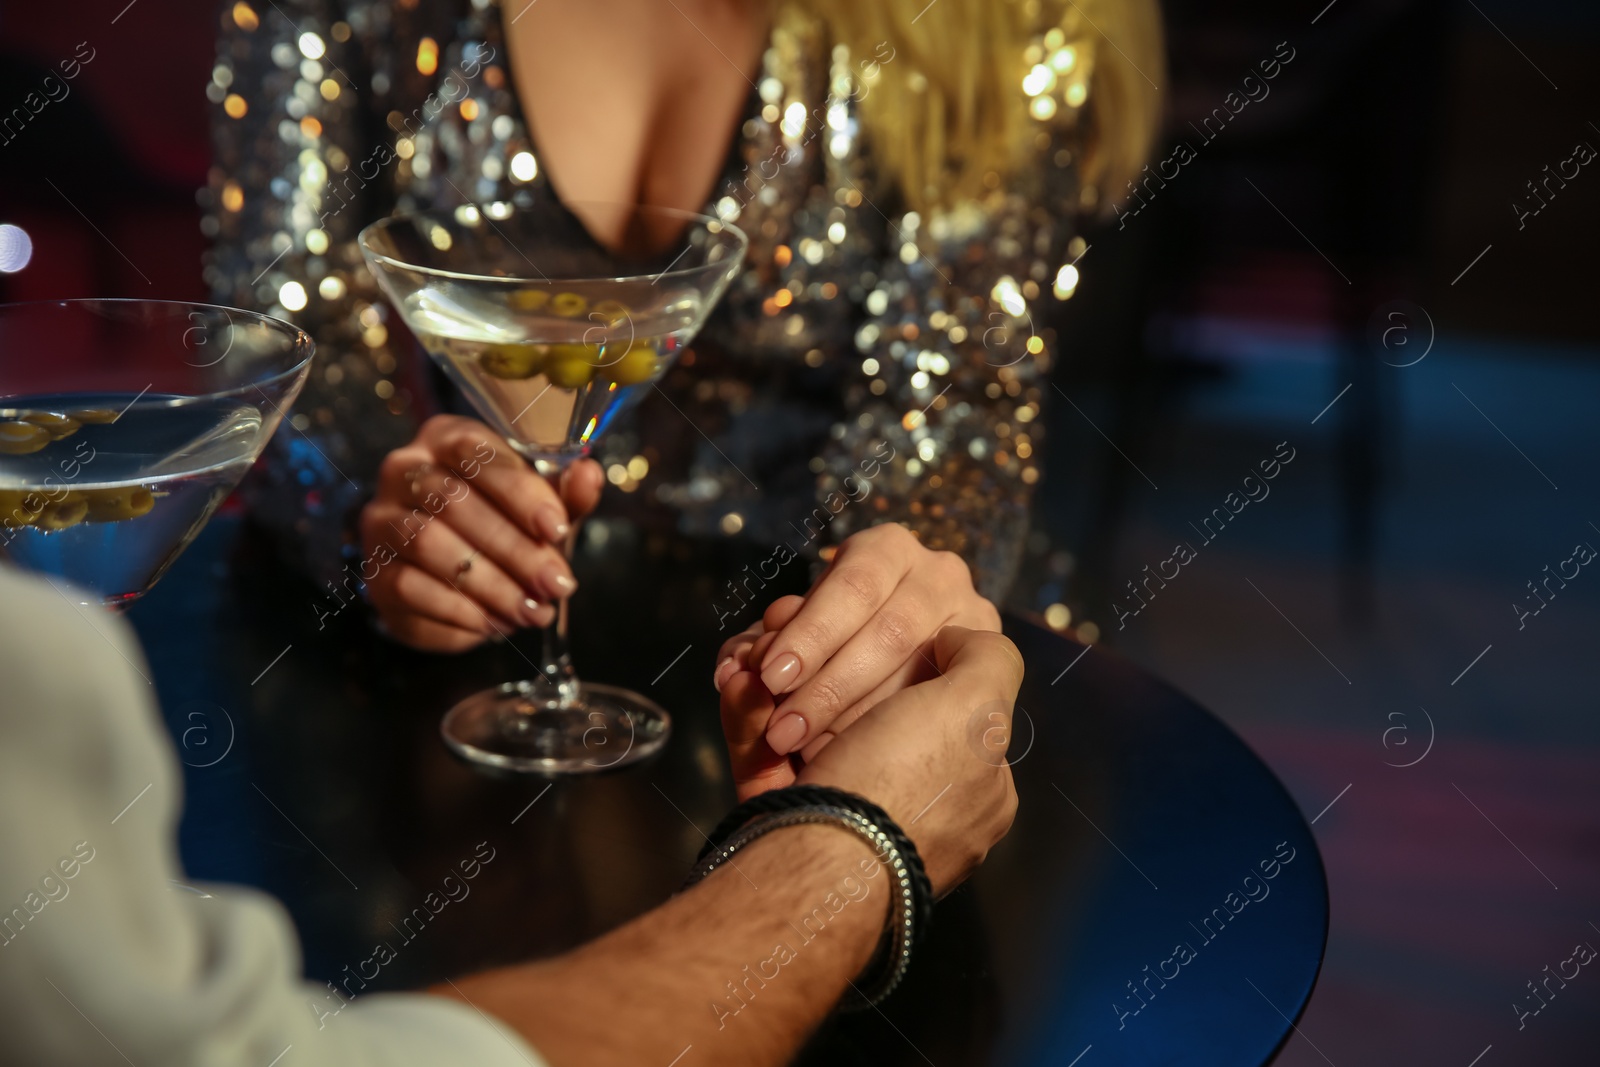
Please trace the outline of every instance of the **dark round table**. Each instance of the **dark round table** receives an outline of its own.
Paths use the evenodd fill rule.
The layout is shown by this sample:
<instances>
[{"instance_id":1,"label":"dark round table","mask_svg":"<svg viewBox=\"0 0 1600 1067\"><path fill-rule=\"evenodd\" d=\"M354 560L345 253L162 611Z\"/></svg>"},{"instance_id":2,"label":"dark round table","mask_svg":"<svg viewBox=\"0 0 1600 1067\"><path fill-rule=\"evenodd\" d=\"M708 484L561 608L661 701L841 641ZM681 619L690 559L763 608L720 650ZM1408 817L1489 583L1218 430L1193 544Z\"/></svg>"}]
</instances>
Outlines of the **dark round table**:
<instances>
[{"instance_id":1,"label":"dark round table","mask_svg":"<svg viewBox=\"0 0 1600 1067\"><path fill-rule=\"evenodd\" d=\"M437 733L440 714L467 692L531 673L535 634L457 658L416 654L375 637L362 614L288 571L237 517L217 519L129 617L139 631L185 772L186 804L179 844L191 879L253 884L284 900L303 938L306 974L368 991L414 988L477 969L557 953L630 919L674 893L707 832L732 804L711 677L726 579L769 552L645 533L619 520L589 524L575 565L581 587L573 603L573 655L583 676L644 691L674 714L674 736L656 758L611 774L554 782L488 778L449 756ZM1018 618L1005 624L1028 664L1010 749L1021 804L1014 828L971 881L942 902L905 985L878 1010L830 1017L797 1061L818 1064L1258 1067L1275 1057L1311 994L1324 951L1329 902L1321 859L1305 820L1271 771L1207 710L1102 648L1078 645ZM808 575L796 561L763 596L802 590ZM447 902L426 926L406 921L431 893ZM626 1009L628 990L618 988L596 1010ZM469 881L458 865L485 858Z\"/></svg>"}]
</instances>

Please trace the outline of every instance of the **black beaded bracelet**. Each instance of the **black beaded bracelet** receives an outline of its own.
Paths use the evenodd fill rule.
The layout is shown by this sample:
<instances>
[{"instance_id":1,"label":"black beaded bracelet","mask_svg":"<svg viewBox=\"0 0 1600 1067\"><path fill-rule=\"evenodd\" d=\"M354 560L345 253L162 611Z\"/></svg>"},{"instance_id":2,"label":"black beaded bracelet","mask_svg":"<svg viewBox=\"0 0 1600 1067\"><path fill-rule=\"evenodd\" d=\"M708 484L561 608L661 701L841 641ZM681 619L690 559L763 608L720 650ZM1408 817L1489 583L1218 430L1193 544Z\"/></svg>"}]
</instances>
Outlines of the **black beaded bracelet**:
<instances>
[{"instance_id":1,"label":"black beaded bracelet","mask_svg":"<svg viewBox=\"0 0 1600 1067\"><path fill-rule=\"evenodd\" d=\"M855 794L827 787L797 786L764 793L736 807L719 823L700 854L688 884L698 882L756 838L779 828L804 823L832 823L854 832L872 845L879 861L890 869L900 893L899 915L892 915L880 945L842 1003L845 1008L864 1008L880 1002L896 988L906 972L914 944L919 944L932 917L933 894L916 847L882 808Z\"/></svg>"}]
</instances>

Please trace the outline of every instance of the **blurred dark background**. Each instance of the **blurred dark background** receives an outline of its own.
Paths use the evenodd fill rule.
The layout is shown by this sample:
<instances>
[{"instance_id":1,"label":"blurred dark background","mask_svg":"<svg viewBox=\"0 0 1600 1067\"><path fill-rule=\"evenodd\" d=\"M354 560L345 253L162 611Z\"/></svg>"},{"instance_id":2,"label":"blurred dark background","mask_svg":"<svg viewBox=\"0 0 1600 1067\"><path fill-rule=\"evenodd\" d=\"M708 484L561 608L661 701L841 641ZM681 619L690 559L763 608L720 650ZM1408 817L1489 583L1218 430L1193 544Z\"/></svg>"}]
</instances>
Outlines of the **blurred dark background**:
<instances>
[{"instance_id":1,"label":"blurred dark background","mask_svg":"<svg viewBox=\"0 0 1600 1067\"><path fill-rule=\"evenodd\" d=\"M1166 2L1171 68L1152 72L1169 112L1158 161L1186 142L1195 157L1136 201L1115 190L1123 218L1088 229L1079 285L1056 324L1061 352L1034 538L1011 605L1115 648L1193 694L1229 722L1280 772L1315 827L1329 870L1334 916L1323 977L1280 1064L1588 1064L1598 1060L1600 978L1582 975L1519 1031L1513 1004L1579 941L1600 942L1600 576L1545 583L1583 541L1600 546L1600 337L1595 326L1600 169L1569 163L1579 142L1600 150L1600 9L1574 0L1317 0L1290 4ZM214 5L163 0L92 0L69 8L0 8L0 122L68 58L82 65L66 96L0 129L0 221L28 234L29 259L15 230L0 230L3 301L75 296L205 297L196 193L208 168L206 85L213 62ZM1211 540L1198 526L1284 441L1294 453L1270 488ZM1292 53L1268 88L1219 131L1199 127L1260 63ZM1197 554L1165 587L1142 583L1181 541Z\"/></svg>"}]
</instances>

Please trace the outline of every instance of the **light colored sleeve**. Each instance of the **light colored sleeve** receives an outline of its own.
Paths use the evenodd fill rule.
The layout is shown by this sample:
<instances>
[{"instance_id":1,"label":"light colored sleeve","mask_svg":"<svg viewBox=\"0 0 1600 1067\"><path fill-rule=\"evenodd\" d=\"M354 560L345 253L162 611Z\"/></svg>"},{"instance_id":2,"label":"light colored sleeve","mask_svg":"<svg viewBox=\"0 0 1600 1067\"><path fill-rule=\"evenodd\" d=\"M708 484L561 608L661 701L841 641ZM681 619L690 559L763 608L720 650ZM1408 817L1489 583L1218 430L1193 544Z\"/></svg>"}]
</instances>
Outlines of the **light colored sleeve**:
<instances>
[{"instance_id":1,"label":"light colored sleeve","mask_svg":"<svg viewBox=\"0 0 1600 1067\"><path fill-rule=\"evenodd\" d=\"M274 898L242 888L207 887L207 896L171 886L183 878L175 844L182 797L177 762L159 718L142 654L126 623L102 610L72 606L57 580L27 576L0 564L0 599L7 625L0 639L0 980L0 1062L88 1067L161 1064L165 1067L414 1067L471 1064L481 1067L542 1067L542 1061L516 1034L466 1005L423 993L361 996L346 1005L301 978L298 942L288 915Z\"/></svg>"}]
</instances>

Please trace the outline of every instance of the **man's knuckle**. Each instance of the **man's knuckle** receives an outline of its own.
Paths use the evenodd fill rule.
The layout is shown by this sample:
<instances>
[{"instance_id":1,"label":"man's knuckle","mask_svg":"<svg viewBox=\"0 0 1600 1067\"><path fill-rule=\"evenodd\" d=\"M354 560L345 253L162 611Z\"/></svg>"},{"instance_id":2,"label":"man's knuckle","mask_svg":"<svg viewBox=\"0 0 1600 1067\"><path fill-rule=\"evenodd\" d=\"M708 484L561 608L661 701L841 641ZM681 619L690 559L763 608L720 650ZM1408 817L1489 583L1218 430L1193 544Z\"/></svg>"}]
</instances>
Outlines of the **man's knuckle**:
<instances>
[{"instance_id":1,"label":"man's knuckle","mask_svg":"<svg viewBox=\"0 0 1600 1067\"><path fill-rule=\"evenodd\" d=\"M858 531L846 539L845 545L870 545L881 541L889 535L890 527L894 524L880 523Z\"/></svg>"},{"instance_id":2,"label":"man's knuckle","mask_svg":"<svg viewBox=\"0 0 1600 1067\"><path fill-rule=\"evenodd\" d=\"M947 580L960 583L971 588L971 570L965 559L955 552L943 550L932 553L931 562L937 573Z\"/></svg>"}]
</instances>

